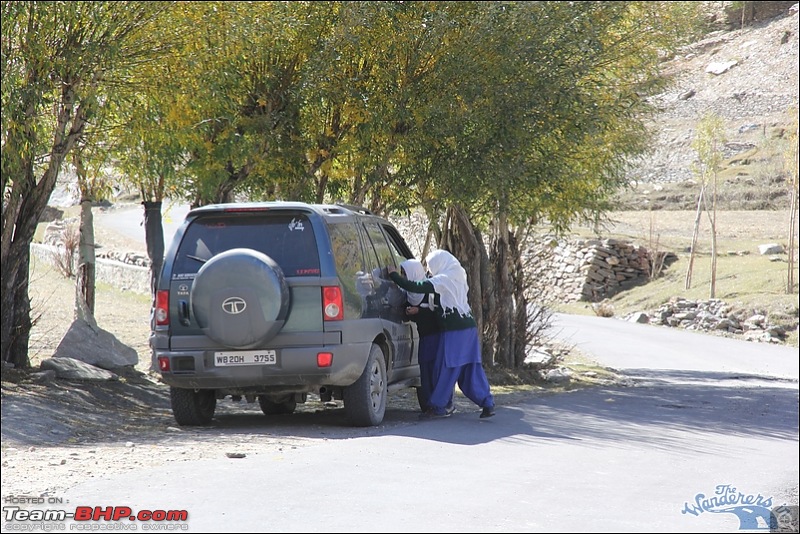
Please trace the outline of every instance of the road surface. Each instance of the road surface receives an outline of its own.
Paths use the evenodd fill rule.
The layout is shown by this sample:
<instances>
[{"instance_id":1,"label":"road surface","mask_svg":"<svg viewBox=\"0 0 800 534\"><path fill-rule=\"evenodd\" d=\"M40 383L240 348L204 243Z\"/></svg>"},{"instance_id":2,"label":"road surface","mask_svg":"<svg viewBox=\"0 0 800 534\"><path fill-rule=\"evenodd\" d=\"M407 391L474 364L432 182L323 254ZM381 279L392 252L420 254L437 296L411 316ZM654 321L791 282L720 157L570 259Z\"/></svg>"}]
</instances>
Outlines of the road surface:
<instances>
[{"instance_id":1,"label":"road surface","mask_svg":"<svg viewBox=\"0 0 800 534\"><path fill-rule=\"evenodd\" d=\"M477 411L457 413L449 419L419 422L413 412L390 411L380 428L349 429L338 414L295 414L272 424L259 414L222 416L211 431L284 436L304 435L315 438L297 446L271 449L244 458L180 462L82 484L67 491L68 502L91 506L123 506L134 510L186 510L189 520L171 525L198 532L733 532L745 525L767 527L759 512L785 504L797 505L798 457L798 370L796 350L611 319L557 315L554 324L560 334L599 361L631 376L631 386L594 388L554 395L535 396L520 404L499 407L496 417L480 421ZM709 498L716 497L729 505L715 507Z\"/></svg>"}]
</instances>

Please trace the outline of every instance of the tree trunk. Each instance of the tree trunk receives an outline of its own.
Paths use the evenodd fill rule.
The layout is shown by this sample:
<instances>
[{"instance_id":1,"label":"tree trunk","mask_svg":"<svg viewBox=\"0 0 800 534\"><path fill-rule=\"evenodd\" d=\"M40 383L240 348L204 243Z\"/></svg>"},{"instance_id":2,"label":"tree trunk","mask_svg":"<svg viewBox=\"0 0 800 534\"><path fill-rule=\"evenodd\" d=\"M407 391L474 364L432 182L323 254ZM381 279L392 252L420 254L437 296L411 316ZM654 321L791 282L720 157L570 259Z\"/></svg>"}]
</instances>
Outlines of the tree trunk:
<instances>
[{"instance_id":1,"label":"tree trunk","mask_svg":"<svg viewBox=\"0 0 800 534\"><path fill-rule=\"evenodd\" d=\"M492 247L489 260L494 269L494 287L496 298L505 305L496 308L493 318L495 330L495 339L496 357L500 365L506 368L514 368L514 349L515 329L513 297L514 292L510 264L508 226L505 214L501 212L495 219L492 226Z\"/></svg>"},{"instance_id":2,"label":"tree trunk","mask_svg":"<svg viewBox=\"0 0 800 534\"><path fill-rule=\"evenodd\" d=\"M701 188L698 198L692 240L691 239L690 255L685 280L685 290L691 289L692 276L694 260L695 257L698 238L700 221L702 213L702 208L704 201L705 183Z\"/></svg>"},{"instance_id":3,"label":"tree trunk","mask_svg":"<svg viewBox=\"0 0 800 534\"><path fill-rule=\"evenodd\" d=\"M23 255L20 259L14 291L8 291L9 295L13 302L13 314L9 319L14 322L10 325L11 333L10 337L3 337L4 350L4 361L14 364L15 368L24 369L31 367L28 352L30 331L32 327L30 298L28 294L30 259L29 248L28 253ZM5 332L6 316L4 309L3 316L4 334ZM8 355L5 354L7 344Z\"/></svg>"},{"instance_id":4,"label":"tree trunk","mask_svg":"<svg viewBox=\"0 0 800 534\"><path fill-rule=\"evenodd\" d=\"M495 315L497 307L497 302L496 293L493 286L493 282L491 274L491 265L488 252L485 247L483 238L477 228L474 228L475 239L477 243L479 253L475 257L480 258L478 262L479 266L481 294L479 300L479 309L480 325L479 332L486 332L487 326L492 326L493 324L488 318ZM496 360L496 349L492 336L484 334L482 341L482 351L483 363L488 366L493 366Z\"/></svg>"},{"instance_id":5,"label":"tree trunk","mask_svg":"<svg viewBox=\"0 0 800 534\"><path fill-rule=\"evenodd\" d=\"M531 327L532 320L528 310L528 302L525 293L527 285L521 247L518 232L511 232L509 236L509 247L513 268L512 275L514 294L513 300L515 304L514 329L515 333L514 344L514 356L513 360L514 368L518 368L523 365L527 356L527 348L532 338Z\"/></svg>"},{"instance_id":6,"label":"tree trunk","mask_svg":"<svg viewBox=\"0 0 800 534\"><path fill-rule=\"evenodd\" d=\"M500 213L492 223L492 244L490 254L486 251L481 234L471 222L463 209L454 206L448 209L441 242L441 246L455 255L461 262L467 272L470 287L469 296L470 305L482 336L482 354L484 366L498 365L508 368L517 368L523 365L531 335L531 322L525 290L526 282L519 240L514 232L510 230L504 213Z\"/></svg>"},{"instance_id":7,"label":"tree trunk","mask_svg":"<svg viewBox=\"0 0 800 534\"><path fill-rule=\"evenodd\" d=\"M468 298L470 307L480 330L482 326L483 319L481 298L482 294L480 270L480 261L474 261L480 257L480 249L472 224L464 210L458 206L451 206L448 211L443 247L459 259L467 274L470 288Z\"/></svg>"},{"instance_id":8,"label":"tree trunk","mask_svg":"<svg viewBox=\"0 0 800 534\"><path fill-rule=\"evenodd\" d=\"M441 247L449 251L460 261L466 272L469 285L468 301L479 331L482 335L482 356L484 365L493 365L494 359L493 336L486 334L485 304L487 298L491 298L493 292L486 285L488 279L486 267L489 260L479 232L475 229L464 210L459 206L451 206L447 211L446 219L442 233Z\"/></svg>"},{"instance_id":9,"label":"tree trunk","mask_svg":"<svg viewBox=\"0 0 800 534\"><path fill-rule=\"evenodd\" d=\"M709 298L714 299L716 294L717 256L717 242L716 219L717 182L716 171L714 175L713 189L712 193L711 226L711 274Z\"/></svg>"},{"instance_id":10,"label":"tree trunk","mask_svg":"<svg viewBox=\"0 0 800 534\"><path fill-rule=\"evenodd\" d=\"M95 281L96 264L95 243L93 228L93 218L91 201L83 198L81 205L79 255L76 280L76 292L75 317L83 320L92 326L96 326L94 317L95 307L95 292L96 288Z\"/></svg>"},{"instance_id":11,"label":"tree trunk","mask_svg":"<svg viewBox=\"0 0 800 534\"><path fill-rule=\"evenodd\" d=\"M794 138L795 142L793 149L794 155L792 164L793 168L790 172L791 177L789 194L790 198L789 230L788 253L788 266L786 290L787 294L792 294L795 290L795 276L794 272L797 259L795 251L797 246L798 218L798 176L800 169L800 152L796 143L800 137L800 129L798 129Z\"/></svg>"},{"instance_id":12,"label":"tree trunk","mask_svg":"<svg viewBox=\"0 0 800 534\"><path fill-rule=\"evenodd\" d=\"M142 203L144 207L144 216L145 238L148 256L150 261L151 294L154 298L158 280L163 265L165 248L162 219L162 201L146 201Z\"/></svg>"},{"instance_id":13,"label":"tree trunk","mask_svg":"<svg viewBox=\"0 0 800 534\"><path fill-rule=\"evenodd\" d=\"M67 151L73 146L74 140L67 142L57 138L59 151L54 150L50 156L50 163L38 183L30 187L21 201L17 214L3 212L3 225L14 225L13 238L7 243L3 243L1 264L2 310L0 322L2 329L0 333L0 350L2 350L2 360L13 364L19 368L27 368L31 366L27 352L28 338L32 324L30 318L30 302L28 294L30 255L30 246L40 217L55 186L59 168Z\"/></svg>"}]
</instances>

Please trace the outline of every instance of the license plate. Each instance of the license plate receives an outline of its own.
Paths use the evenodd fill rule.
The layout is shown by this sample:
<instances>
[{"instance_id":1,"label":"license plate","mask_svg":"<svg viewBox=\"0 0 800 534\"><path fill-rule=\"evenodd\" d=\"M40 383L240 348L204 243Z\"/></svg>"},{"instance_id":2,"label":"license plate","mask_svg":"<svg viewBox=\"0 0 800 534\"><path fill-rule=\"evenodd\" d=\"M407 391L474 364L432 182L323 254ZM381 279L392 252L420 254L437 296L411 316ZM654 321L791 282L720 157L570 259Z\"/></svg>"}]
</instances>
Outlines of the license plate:
<instances>
[{"instance_id":1,"label":"license plate","mask_svg":"<svg viewBox=\"0 0 800 534\"><path fill-rule=\"evenodd\" d=\"M275 350L261 350L257 351L237 351L215 352L215 366L259 365L273 365L277 363L277 355Z\"/></svg>"}]
</instances>

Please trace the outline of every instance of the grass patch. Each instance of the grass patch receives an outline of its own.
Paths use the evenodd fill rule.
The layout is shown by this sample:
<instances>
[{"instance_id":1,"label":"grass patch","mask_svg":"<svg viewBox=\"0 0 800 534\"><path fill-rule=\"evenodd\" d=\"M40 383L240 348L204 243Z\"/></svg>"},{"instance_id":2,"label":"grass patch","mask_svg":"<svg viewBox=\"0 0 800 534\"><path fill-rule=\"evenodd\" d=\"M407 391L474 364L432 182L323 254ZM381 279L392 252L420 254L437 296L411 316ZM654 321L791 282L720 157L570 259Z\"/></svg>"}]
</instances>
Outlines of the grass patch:
<instances>
[{"instance_id":1,"label":"grass patch","mask_svg":"<svg viewBox=\"0 0 800 534\"><path fill-rule=\"evenodd\" d=\"M759 253L758 246L767 243L788 244L788 214L784 211L763 211L720 211L717 215L718 256L715 297L738 309L756 311L767 314L770 322L785 327L788 333L786 343L791 346L798 346L798 293L789 294L785 292L788 266L786 254L777 256L776 261ZM681 297L692 300L708 300L710 296L711 264L710 243L710 226L705 213L702 218L692 277L692 287L688 290L684 289L689 256L687 250L690 245L695 213L690 211L612 212L608 221L599 231L588 227L575 227L572 238L617 238L638 244L655 251L652 227L658 237L657 250L674 252L679 259L663 271L662 275L644 285L629 289L605 300L603 309L613 309L613 316L622 317L635 312L651 312L674 297ZM554 311L582 315L598 315L591 303L580 301L555 305ZM795 279L800 278L795 270Z\"/></svg>"}]
</instances>

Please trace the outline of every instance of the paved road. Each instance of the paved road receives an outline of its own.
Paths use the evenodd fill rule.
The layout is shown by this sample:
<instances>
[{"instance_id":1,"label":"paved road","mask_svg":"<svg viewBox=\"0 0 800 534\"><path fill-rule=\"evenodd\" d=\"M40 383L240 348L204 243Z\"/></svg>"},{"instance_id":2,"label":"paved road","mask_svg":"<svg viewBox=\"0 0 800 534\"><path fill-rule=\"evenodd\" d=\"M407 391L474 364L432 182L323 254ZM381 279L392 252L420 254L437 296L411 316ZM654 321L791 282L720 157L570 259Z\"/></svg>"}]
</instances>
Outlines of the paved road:
<instances>
[{"instance_id":1,"label":"paved road","mask_svg":"<svg viewBox=\"0 0 800 534\"><path fill-rule=\"evenodd\" d=\"M128 206L122 206L106 212L95 214L95 224L116 232L124 236L138 240L145 247L145 232L143 224L144 214L142 206L137 204ZM182 203L173 203L166 200L162 206L162 224L165 243L165 249L168 249L176 231L189 211L189 205Z\"/></svg>"},{"instance_id":2,"label":"paved road","mask_svg":"<svg viewBox=\"0 0 800 534\"><path fill-rule=\"evenodd\" d=\"M683 372L696 378L706 372L717 379L721 376L744 378L750 375L797 380L800 366L796 348L724 338L698 332L629 322L617 319L586 316L555 314L553 324L553 333L563 340L573 344L582 351L592 355L603 365L624 370L627 374L647 376L657 372L663 379L672 370L679 376Z\"/></svg>"},{"instance_id":3,"label":"paved road","mask_svg":"<svg viewBox=\"0 0 800 534\"><path fill-rule=\"evenodd\" d=\"M732 513L697 509L697 499L713 497L718 488L727 498L760 500L766 507L797 503L798 459L798 403L797 356L794 350L608 319L556 316L558 330L597 359L634 376L631 387L608 387L535 397L521 404L499 407L497 417L480 421L476 413L459 413L446 420L419 422L413 412L391 410L381 428L347 429L340 413L297 414L268 425L260 414L220 417L214 431L291 437L300 435L314 438L293 448L272 449L245 458L179 462L160 469L139 471L74 487L65 494L70 502L96 506L129 506L134 509L188 509L190 532L712 532L738 531L741 521Z\"/></svg>"}]
</instances>

